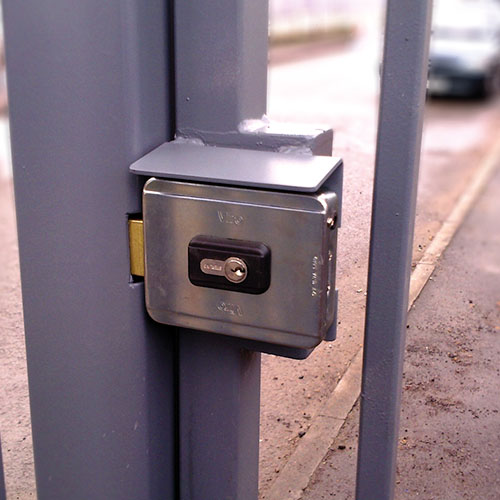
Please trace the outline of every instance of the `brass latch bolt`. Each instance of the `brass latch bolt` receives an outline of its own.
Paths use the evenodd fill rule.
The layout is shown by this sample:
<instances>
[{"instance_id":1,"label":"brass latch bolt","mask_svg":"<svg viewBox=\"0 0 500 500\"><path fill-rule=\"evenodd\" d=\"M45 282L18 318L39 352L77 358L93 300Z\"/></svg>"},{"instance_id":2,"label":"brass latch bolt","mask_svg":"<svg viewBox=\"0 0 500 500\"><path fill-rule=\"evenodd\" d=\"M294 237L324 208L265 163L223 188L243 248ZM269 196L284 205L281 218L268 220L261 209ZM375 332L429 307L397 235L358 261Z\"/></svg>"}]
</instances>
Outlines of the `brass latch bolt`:
<instances>
[{"instance_id":1,"label":"brass latch bolt","mask_svg":"<svg viewBox=\"0 0 500 500\"><path fill-rule=\"evenodd\" d=\"M145 272L144 263L144 247L143 220L133 219L129 219L128 223L129 233L130 264L130 275L135 276L144 277Z\"/></svg>"}]
</instances>

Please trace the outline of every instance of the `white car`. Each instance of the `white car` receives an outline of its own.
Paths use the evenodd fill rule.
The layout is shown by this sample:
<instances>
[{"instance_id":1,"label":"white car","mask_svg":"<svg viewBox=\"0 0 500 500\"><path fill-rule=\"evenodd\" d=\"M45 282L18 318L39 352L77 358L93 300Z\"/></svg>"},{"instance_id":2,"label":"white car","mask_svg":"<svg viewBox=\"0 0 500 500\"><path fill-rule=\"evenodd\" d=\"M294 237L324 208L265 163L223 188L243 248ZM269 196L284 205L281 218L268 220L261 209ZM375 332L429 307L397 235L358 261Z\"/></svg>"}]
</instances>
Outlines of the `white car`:
<instances>
[{"instance_id":1,"label":"white car","mask_svg":"<svg viewBox=\"0 0 500 500\"><path fill-rule=\"evenodd\" d=\"M472 95L489 96L500 89L500 4L496 2L476 0L463 1L443 0L436 4L431 38L428 89L429 95L453 95L468 96Z\"/></svg>"}]
</instances>

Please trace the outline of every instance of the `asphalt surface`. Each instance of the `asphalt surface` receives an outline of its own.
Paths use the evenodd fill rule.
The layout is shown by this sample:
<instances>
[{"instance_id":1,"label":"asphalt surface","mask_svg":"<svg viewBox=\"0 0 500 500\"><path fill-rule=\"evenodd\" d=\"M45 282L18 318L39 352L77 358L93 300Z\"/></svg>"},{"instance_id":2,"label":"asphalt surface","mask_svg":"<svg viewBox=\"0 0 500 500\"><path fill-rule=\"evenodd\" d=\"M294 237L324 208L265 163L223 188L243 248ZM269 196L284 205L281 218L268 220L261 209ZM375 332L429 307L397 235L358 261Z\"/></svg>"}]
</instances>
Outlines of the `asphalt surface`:
<instances>
[{"instance_id":1,"label":"asphalt surface","mask_svg":"<svg viewBox=\"0 0 500 500\"><path fill-rule=\"evenodd\" d=\"M364 9L358 37L346 46L334 47L325 44L297 47L274 61L271 52L269 111L271 119L288 122L329 124L335 130L334 153L343 157L346 165L343 222L339 243L338 287L340 291L338 341L321 345L306 361L300 362L268 356L263 356L261 423L260 486L263 497L345 371L362 342L372 186L377 116L378 69L381 40L381 10L375 1ZM420 181L413 260L417 261L473 176L479 160L486 152L500 126L500 99L489 101L433 101L428 105ZM2 385L0 389L0 423L8 489L13 498L34 498L34 487L19 275L11 184L0 180L0 257L3 267L3 278L0 282L0 322L2 329L0 340L0 360Z\"/></svg>"},{"instance_id":2,"label":"asphalt surface","mask_svg":"<svg viewBox=\"0 0 500 500\"><path fill-rule=\"evenodd\" d=\"M496 500L500 497L500 388L500 250L500 168L496 175L448 248L429 282L409 314L403 389L403 397L397 467L396 499L455 500L477 499ZM303 495L302 500L338 499L343 500L354 499L359 410L356 405Z\"/></svg>"}]
</instances>

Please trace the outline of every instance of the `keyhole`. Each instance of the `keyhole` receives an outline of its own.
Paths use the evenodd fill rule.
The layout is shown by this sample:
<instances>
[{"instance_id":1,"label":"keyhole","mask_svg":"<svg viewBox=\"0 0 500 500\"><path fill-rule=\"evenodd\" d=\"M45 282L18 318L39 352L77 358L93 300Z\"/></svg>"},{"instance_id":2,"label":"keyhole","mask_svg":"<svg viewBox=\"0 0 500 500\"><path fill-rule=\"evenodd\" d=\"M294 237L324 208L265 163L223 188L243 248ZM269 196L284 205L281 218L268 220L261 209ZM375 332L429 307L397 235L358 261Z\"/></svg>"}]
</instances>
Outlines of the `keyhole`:
<instances>
[{"instance_id":1,"label":"keyhole","mask_svg":"<svg viewBox=\"0 0 500 500\"><path fill-rule=\"evenodd\" d=\"M246 264L242 259L235 257L231 257L226 260L224 271L225 277L230 281L234 283L240 283L246 279L247 272L247 268Z\"/></svg>"},{"instance_id":2,"label":"keyhole","mask_svg":"<svg viewBox=\"0 0 500 500\"><path fill-rule=\"evenodd\" d=\"M232 271L239 277L243 276L245 274L245 270L241 267L236 267L232 268Z\"/></svg>"}]
</instances>

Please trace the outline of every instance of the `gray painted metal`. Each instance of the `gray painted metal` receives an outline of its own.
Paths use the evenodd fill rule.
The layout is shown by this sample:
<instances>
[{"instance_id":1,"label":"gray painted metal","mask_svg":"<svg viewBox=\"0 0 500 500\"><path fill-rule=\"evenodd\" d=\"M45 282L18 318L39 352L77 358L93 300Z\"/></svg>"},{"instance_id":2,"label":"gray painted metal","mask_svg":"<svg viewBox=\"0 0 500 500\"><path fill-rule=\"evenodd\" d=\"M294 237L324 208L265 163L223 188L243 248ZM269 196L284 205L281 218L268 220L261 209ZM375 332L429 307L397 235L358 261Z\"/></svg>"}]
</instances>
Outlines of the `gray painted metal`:
<instances>
[{"instance_id":1,"label":"gray painted metal","mask_svg":"<svg viewBox=\"0 0 500 500\"><path fill-rule=\"evenodd\" d=\"M6 500L6 491L5 486L4 471L2 455L2 451L1 440L0 441L0 500Z\"/></svg>"},{"instance_id":2,"label":"gray painted metal","mask_svg":"<svg viewBox=\"0 0 500 500\"><path fill-rule=\"evenodd\" d=\"M180 446L180 465L181 469L180 498L184 500L258 499L258 458L260 395L260 354L239 348L231 339L219 335L182 330L179 339Z\"/></svg>"},{"instance_id":3,"label":"gray painted metal","mask_svg":"<svg viewBox=\"0 0 500 500\"><path fill-rule=\"evenodd\" d=\"M268 9L267 0L222 0L217 2L175 0L176 102L176 136L213 145L276 151L298 151L331 155L331 130L313 129L306 134L277 131L269 127L264 115L266 108ZM254 350L258 344L248 341L227 339L200 332L181 330L179 337L179 354L180 490L181 499L237 498L243 500L257 499L260 378L260 355L242 349L243 344ZM273 353L273 346L259 342L259 349ZM307 357L309 351L295 350L294 357ZM202 383L205 390L196 389ZM341 174L336 181L341 183Z\"/></svg>"},{"instance_id":4,"label":"gray painted metal","mask_svg":"<svg viewBox=\"0 0 500 500\"><path fill-rule=\"evenodd\" d=\"M243 121L251 119L261 119L266 110L267 70L268 0L219 0L213 3L202 0L176 0L175 5L175 43L176 57L175 66L177 135L193 137L201 131L221 133L235 133Z\"/></svg>"},{"instance_id":5,"label":"gray painted metal","mask_svg":"<svg viewBox=\"0 0 500 500\"><path fill-rule=\"evenodd\" d=\"M325 127L319 127L303 125L290 125L270 121L265 117L261 120L250 120L241 122L237 130L226 132L197 131L190 129L176 135L181 140L191 140L202 144L247 149L256 149L266 151L274 151L282 153L291 153L312 154L326 156L331 156L332 152L333 131ZM191 134L190 139L188 139L187 133Z\"/></svg>"},{"instance_id":6,"label":"gray painted metal","mask_svg":"<svg viewBox=\"0 0 500 500\"><path fill-rule=\"evenodd\" d=\"M324 157L305 154L288 154L217 147L209 147L174 141L160 146L131 165L130 170L136 174L190 181L208 182L216 184L241 186L299 192L316 192L330 175L342 163L339 158Z\"/></svg>"},{"instance_id":7,"label":"gray painted metal","mask_svg":"<svg viewBox=\"0 0 500 500\"><path fill-rule=\"evenodd\" d=\"M130 163L171 137L168 118L167 17L164 0L117 0L48 0L3 0L4 10L12 143L27 352L38 498L55 500L175 498L175 460L173 337L164 334L165 327L153 323L145 313L143 283L130 283L127 226L127 214L141 211L141 181L127 170Z\"/></svg>"},{"instance_id":8,"label":"gray painted metal","mask_svg":"<svg viewBox=\"0 0 500 500\"><path fill-rule=\"evenodd\" d=\"M179 425L180 441L179 454L180 500L198 500L228 498L243 500L256 500L258 495L259 408L260 402L260 354L247 351L230 339L195 331L179 330ZM174 4L175 17L176 105L176 135L199 139L209 133L218 136L239 136L238 128L244 120L261 118L266 110L268 0L223 0L216 2L176 0Z\"/></svg>"},{"instance_id":9,"label":"gray painted metal","mask_svg":"<svg viewBox=\"0 0 500 500\"><path fill-rule=\"evenodd\" d=\"M334 319L335 305L335 276L337 229L329 226L328 221L337 220L338 200L336 194L323 190L314 194L290 193L168 181L153 178L145 184L143 201L146 301L147 310L154 319L162 323L288 346L308 349L317 345L324 339ZM193 286L189 278L187 251L190 241L200 235L263 243L271 250L270 288L263 294L240 293L236 291ZM242 156L248 152L240 151Z\"/></svg>"},{"instance_id":10,"label":"gray painted metal","mask_svg":"<svg viewBox=\"0 0 500 500\"><path fill-rule=\"evenodd\" d=\"M393 498L399 422L402 374L411 261L423 113L426 83L431 10L432 0L388 0L376 162L371 237L361 405L360 436L356 500L388 500Z\"/></svg>"},{"instance_id":11,"label":"gray painted metal","mask_svg":"<svg viewBox=\"0 0 500 500\"><path fill-rule=\"evenodd\" d=\"M266 110L267 78L268 0L219 0L215 2L200 0L183 1L175 0L176 92L176 136L202 140L203 144L287 152L297 150L327 156L331 155L333 132L329 128L284 125L271 122L265 117Z\"/></svg>"}]
</instances>

